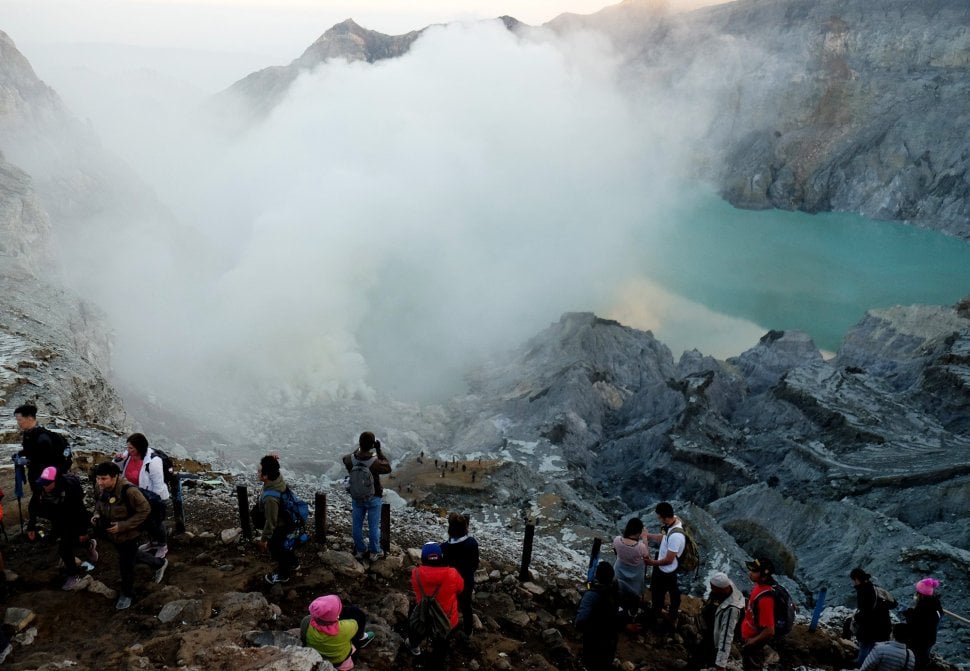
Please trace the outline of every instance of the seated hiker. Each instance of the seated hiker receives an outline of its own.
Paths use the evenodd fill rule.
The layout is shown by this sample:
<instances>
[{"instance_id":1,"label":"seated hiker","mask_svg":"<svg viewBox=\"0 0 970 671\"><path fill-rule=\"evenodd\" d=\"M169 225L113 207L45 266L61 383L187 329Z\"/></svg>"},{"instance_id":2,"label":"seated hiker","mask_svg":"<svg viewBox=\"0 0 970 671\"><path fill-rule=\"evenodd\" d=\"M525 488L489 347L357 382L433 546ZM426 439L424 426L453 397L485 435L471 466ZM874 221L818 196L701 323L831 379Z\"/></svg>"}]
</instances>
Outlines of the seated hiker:
<instances>
[{"instance_id":1,"label":"seated hiker","mask_svg":"<svg viewBox=\"0 0 970 671\"><path fill-rule=\"evenodd\" d=\"M301 622L301 639L305 645L316 650L339 671L346 671L354 667L353 655L360 649L368 645L375 637L375 632L365 631L366 617L362 610L352 605L344 606L339 596L331 594L319 597L309 605L309 614Z\"/></svg>"},{"instance_id":2,"label":"seated hiker","mask_svg":"<svg viewBox=\"0 0 970 671\"><path fill-rule=\"evenodd\" d=\"M154 569L154 582L160 583L168 566L168 560L137 550L140 527L151 515L151 505L139 488L127 482L116 463L109 461L98 464L94 469L95 479L99 492L96 504L96 512L91 522L94 528L114 543L118 551L121 580L120 595L115 608L123 611L131 606L134 594L134 578L136 562L145 563Z\"/></svg>"},{"instance_id":3,"label":"seated hiker","mask_svg":"<svg viewBox=\"0 0 970 671\"><path fill-rule=\"evenodd\" d=\"M66 579L63 585L64 590L74 590L80 585L82 572L78 565L74 552L75 546L82 542L87 547L87 560L93 564L98 558L95 539L88 539L90 523L90 514L84 504L84 494L80 482L76 476L69 474L60 474L55 467L46 467L36 482L39 487L39 494L36 498L36 511L38 516L50 520L52 537L58 539L58 553L63 564L63 569ZM36 527L28 527L27 534L32 541L36 533Z\"/></svg>"}]
</instances>

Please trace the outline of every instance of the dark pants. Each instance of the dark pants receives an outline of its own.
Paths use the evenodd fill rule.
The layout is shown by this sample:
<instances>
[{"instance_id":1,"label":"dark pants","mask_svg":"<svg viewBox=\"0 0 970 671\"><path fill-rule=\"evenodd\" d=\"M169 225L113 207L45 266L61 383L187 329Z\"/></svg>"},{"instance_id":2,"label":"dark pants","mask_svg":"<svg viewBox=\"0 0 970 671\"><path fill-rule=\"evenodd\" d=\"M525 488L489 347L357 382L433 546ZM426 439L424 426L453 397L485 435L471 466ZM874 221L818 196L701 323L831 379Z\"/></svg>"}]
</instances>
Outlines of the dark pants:
<instances>
[{"instance_id":1,"label":"dark pants","mask_svg":"<svg viewBox=\"0 0 970 671\"><path fill-rule=\"evenodd\" d=\"M669 592L670 598L670 604L668 612L670 619L678 616L681 600L681 595L677 579L677 572L665 573L655 566L652 573L650 586L651 594L651 610L655 618L660 616L664 603L665 597Z\"/></svg>"},{"instance_id":2,"label":"dark pants","mask_svg":"<svg viewBox=\"0 0 970 671\"><path fill-rule=\"evenodd\" d=\"M119 569L121 576L121 594L130 598L134 596L134 574L136 564L140 562L148 565L154 570L161 568L165 560L148 553L138 551L138 539L119 542L114 542L119 556Z\"/></svg>"},{"instance_id":3,"label":"dark pants","mask_svg":"<svg viewBox=\"0 0 970 671\"><path fill-rule=\"evenodd\" d=\"M473 616L472 601L474 588L472 583L470 587L467 582L465 588L457 597L458 606L461 614L461 623L462 631L467 635L471 635L474 627L473 622Z\"/></svg>"},{"instance_id":4,"label":"dark pants","mask_svg":"<svg viewBox=\"0 0 970 671\"><path fill-rule=\"evenodd\" d=\"M282 527L277 527L269 541L269 550L271 558L277 563L277 567L276 572L279 577L285 579L289 578L294 567L298 565L298 561L293 550L284 548L284 543L288 534L288 530Z\"/></svg>"},{"instance_id":5,"label":"dark pants","mask_svg":"<svg viewBox=\"0 0 970 671\"><path fill-rule=\"evenodd\" d=\"M159 516L157 523L145 529L151 541L158 545L167 545L167 531L165 525L165 519L167 515L167 507L164 501L161 503Z\"/></svg>"},{"instance_id":6,"label":"dark pants","mask_svg":"<svg viewBox=\"0 0 970 671\"><path fill-rule=\"evenodd\" d=\"M742 667L744 671L759 671L764 668L766 659L766 652L767 640L763 640L753 645L742 646L741 650L742 662Z\"/></svg>"},{"instance_id":7,"label":"dark pants","mask_svg":"<svg viewBox=\"0 0 970 671\"><path fill-rule=\"evenodd\" d=\"M75 549L81 534L72 529L59 528L55 528L51 531L58 536L58 554L64 565L64 573L68 576L74 576L79 575L81 571L76 562Z\"/></svg>"}]
</instances>

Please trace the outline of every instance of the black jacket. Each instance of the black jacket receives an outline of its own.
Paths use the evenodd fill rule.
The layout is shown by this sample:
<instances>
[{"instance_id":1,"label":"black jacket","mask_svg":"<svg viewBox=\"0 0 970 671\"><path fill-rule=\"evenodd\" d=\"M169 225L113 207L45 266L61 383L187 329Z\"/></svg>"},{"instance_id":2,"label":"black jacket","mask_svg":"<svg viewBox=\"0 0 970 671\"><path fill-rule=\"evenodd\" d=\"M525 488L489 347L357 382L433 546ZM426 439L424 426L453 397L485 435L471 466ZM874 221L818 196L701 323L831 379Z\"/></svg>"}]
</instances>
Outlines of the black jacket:
<instances>
[{"instance_id":1,"label":"black jacket","mask_svg":"<svg viewBox=\"0 0 970 671\"><path fill-rule=\"evenodd\" d=\"M60 473L63 460L63 455L58 449L51 437L49 430L39 425L23 433L21 455L28 458L30 462L27 467L27 474L28 482L32 487L45 468L49 466L57 466Z\"/></svg>"},{"instance_id":2,"label":"black jacket","mask_svg":"<svg viewBox=\"0 0 970 671\"><path fill-rule=\"evenodd\" d=\"M857 597L857 605L856 622L858 629L857 637L860 642L873 643L889 640L891 633L891 620L888 608L879 605L874 584L870 581L866 581L854 586Z\"/></svg>"}]
</instances>

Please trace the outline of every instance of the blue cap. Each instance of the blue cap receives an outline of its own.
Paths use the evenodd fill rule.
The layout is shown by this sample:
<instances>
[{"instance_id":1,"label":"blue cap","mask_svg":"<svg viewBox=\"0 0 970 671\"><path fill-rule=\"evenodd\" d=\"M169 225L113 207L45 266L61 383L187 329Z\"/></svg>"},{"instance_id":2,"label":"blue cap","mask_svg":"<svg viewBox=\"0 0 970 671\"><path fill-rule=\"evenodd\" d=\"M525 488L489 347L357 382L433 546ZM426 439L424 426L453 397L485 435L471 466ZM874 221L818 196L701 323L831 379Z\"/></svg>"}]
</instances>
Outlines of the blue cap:
<instances>
[{"instance_id":1,"label":"blue cap","mask_svg":"<svg viewBox=\"0 0 970 671\"><path fill-rule=\"evenodd\" d=\"M421 556L422 562L431 563L441 561L443 557L443 552L440 544L433 542L428 542L423 545Z\"/></svg>"}]
</instances>

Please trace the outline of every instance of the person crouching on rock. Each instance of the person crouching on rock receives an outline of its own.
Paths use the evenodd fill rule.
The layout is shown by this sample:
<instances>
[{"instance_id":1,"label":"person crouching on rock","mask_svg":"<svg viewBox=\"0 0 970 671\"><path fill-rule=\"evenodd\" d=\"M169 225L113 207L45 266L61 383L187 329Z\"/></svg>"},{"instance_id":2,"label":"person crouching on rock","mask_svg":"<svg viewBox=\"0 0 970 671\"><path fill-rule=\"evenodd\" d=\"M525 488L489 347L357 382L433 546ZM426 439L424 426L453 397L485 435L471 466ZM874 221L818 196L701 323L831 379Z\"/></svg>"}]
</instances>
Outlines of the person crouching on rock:
<instances>
[{"instance_id":1,"label":"person crouching on rock","mask_svg":"<svg viewBox=\"0 0 970 671\"><path fill-rule=\"evenodd\" d=\"M154 569L154 582L161 582L169 563L167 559L159 558L138 549L139 528L148 518L151 512L151 505L138 488L130 484L122 475L118 464L109 461L98 464L94 469L95 479L99 492L96 504L96 512L91 521L95 529L113 542L118 552L121 581L121 592L115 608L123 611L131 606L134 593L134 577L136 562L145 563Z\"/></svg>"},{"instance_id":2,"label":"person crouching on rock","mask_svg":"<svg viewBox=\"0 0 970 671\"><path fill-rule=\"evenodd\" d=\"M95 563L98 558L95 540L88 537L91 516L84 504L84 494L79 479L71 474L60 474L55 467L50 466L45 468L36 483L39 487L39 494L36 498L36 511L39 517L50 520L52 526L51 535L58 540L58 553L62 561L66 579L63 585L64 590L75 590L82 586L82 571L78 566L74 551L76 545L82 543L86 545L88 562ZM28 528L27 533L29 539L34 540L37 528Z\"/></svg>"},{"instance_id":3,"label":"person crouching on rock","mask_svg":"<svg viewBox=\"0 0 970 671\"><path fill-rule=\"evenodd\" d=\"M304 618L301 624L301 640L303 644L316 650L339 671L346 671L354 667L353 655L359 650L367 646L376 636L374 632L365 631L366 616L362 610L352 605L344 606L339 596L331 594L319 597L309 605L309 615Z\"/></svg>"}]
</instances>

